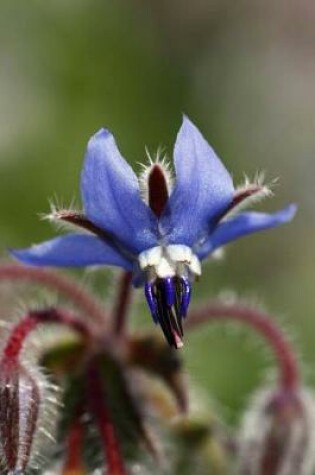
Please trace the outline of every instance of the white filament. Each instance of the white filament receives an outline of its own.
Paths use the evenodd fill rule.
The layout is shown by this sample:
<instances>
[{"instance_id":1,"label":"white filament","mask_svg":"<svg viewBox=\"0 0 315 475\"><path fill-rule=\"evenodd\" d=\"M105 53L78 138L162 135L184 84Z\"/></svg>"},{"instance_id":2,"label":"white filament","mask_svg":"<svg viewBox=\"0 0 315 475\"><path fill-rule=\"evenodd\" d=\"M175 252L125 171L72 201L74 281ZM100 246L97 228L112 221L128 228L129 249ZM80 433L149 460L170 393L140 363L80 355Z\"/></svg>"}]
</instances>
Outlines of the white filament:
<instances>
[{"instance_id":1,"label":"white filament","mask_svg":"<svg viewBox=\"0 0 315 475\"><path fill-rule=\"evenodd\" d=\"M138 259L141 270L151 272L152 278L156 277L163 278L176 276L182 276L189 272L194 275L201 275L201 267L199 259L192 251L190 247L183 245L169 245L167 246L156 246L140 253Z\"/></svg>"}]
</instances>

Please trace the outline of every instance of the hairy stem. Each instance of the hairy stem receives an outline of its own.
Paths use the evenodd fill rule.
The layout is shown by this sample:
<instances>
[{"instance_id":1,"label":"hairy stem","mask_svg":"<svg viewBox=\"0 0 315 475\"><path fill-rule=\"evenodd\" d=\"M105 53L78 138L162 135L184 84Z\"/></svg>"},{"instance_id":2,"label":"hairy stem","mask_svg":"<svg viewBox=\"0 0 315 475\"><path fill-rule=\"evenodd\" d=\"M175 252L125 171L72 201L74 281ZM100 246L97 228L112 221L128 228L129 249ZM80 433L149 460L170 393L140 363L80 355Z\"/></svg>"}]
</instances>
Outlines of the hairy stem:
<instances>
[{"instance_id":1,"label":"hairy stem","mask_svg":"<svg viewBox=\"0 0 315 475\"><path fill-rule=\"evenodd\" d=\"M132 286L131 287L132 276L132 272L123 272L120 276L116 298L112 312L112 320L113 330L116 335L121 335L124 331L127 317L131 302Z\"/></svg>"},{"instance_id":2,"label":"hairy stem","mask_svg":"<svg viewBox=\"0 0 315 475\"><path fill-rule=\"evenodd\" d=\"M271 348L276 358L279 369L280 384L285 389L293 389L298 385L300 377L296 356L289 342L281 330L276 324L270 315L244 303L226 303L218 300L213 301L202 307L191 311L186 323L186 328L192 329L197 327L201 324L221 320L236 320L244 323L252 327L255 331L263 336Z\"/></svg>"},{"instance_id":3,"label":"hairy stem","mask_svg":"<svg viewBox=\"0 0 315 475\"><path fill-rule=\"evenodd\" d=\"M9 336L3 351L2 361L5 362L16 363L26 340L30 333L41 323L56 323L68 326L70 328L80 333L85 339L91 337L90 332L83 322L70 312L65 310L51 308L41 310L31 311L14 327Z\"/></svg>"},{"instance_id":4,"label":"hairy stem","mask_svg":"<svg viewBox=\"0 0 315 475\"><path fill-rule=\"evenodd\" d=\"M106 399L106 393L97 364L96 359L90 363L88 370L88 396L91 410L98 428L104 453L106 457L108 475L127 475L123 459L109 410Z\"/></svg>"},{"instance_id":5,"label":"hairy stem","mask_svg":"<svg viewBox=\"0 0 315 475\"><path fill-rule=\"evenodd\" d=\"M64 465L62 475L84 475L88 472L85 469L84 464L82 459L82 455L84 443L84 428L82 424L81 419L83 412L83 405L79 405L76 415L69 428L67 439L66 456Z\"/></svg>"},{"instance_id":6,"label":"hairy stem","mask_svg":"<svg viewBox=\"0 0 315 475\"><path fill-rule=\"evenodd\" d=\"M45 269L19 265L20 264L7 264L0 266L0 281L27 281L43 285L63 295L72 301L80 311L85 313L92 321L95 325L103 327L108 321L108 316L94 296L93 297L87 292L74 280L67 276L62 275L57 272Z\"/></svg>"}]
</instances>

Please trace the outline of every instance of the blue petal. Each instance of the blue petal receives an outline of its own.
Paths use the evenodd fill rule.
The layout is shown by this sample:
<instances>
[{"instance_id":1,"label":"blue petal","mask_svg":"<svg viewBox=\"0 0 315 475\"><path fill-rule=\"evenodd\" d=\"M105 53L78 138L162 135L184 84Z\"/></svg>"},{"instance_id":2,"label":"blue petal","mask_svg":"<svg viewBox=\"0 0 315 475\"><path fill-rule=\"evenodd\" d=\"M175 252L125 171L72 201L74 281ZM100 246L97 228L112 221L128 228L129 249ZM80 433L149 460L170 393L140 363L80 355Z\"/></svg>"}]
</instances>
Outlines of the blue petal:
<instances>
[{"instance_id":1,"label":"blue petal","mask_svg":"<svg viewBox=\"0 0 315 475\"><path fill-rule=\"evenodd\" d=\"M109 265L118 266L128 270L132 270L132 262L128 260L110 246L95 236L86 234L71 234L56 238L28 248L19 250L10 250L11 254L17 259L26 264L39 266L78 267L92 265Z\"/></svg>"},{"instance_id":2,"label":"blue petal","mask_svg":"<svg viewBox=\"0 0 315 475\"><path fill-rule=\"evenodd\" d=\"M166 210L161 222L163 231L167 236L169 242L176 243L181 243L191 246L199 235L211 226L211 221L217 218L230 203L234 193L234 188L231 176L213 150L203 137L197 128L190 122L188 118L184 117L183 122L178 134L174 151L174 158L176 173L176 182Z\"/></svg>"},{"instance_id":3,"label":"blue petal","mask_svg":"<svg viewBox=\"0 0 315 475\"><path fill-rule=\"evenodd\" d=\"M242 213L237 216L219 224L214 232L210 235L208 239L199 250L196 250L197 254L200 259L204 259L207 255L216 249L240 237L259 231L278 226L292 220L296 212L297 207L293 203L287 207L273 214L269 214L254 212L250 212Z\"/></svg>"},{"instance_id":4,"label":"blue petal","mask_svg":"<svg viewBox=\"0 0 315 475\"><path fill-rule=\"evenodd\" d=\"M113 137L108 130L102 129L89 140L81 181L81 189L85 212L89 219L100 227L112 233L116 238L133 252L139 253L143 250L156 245L157 227L157 220L148 206L141 200L138 181L133 171L121 155Z\"/></svg>"}]
</instances>

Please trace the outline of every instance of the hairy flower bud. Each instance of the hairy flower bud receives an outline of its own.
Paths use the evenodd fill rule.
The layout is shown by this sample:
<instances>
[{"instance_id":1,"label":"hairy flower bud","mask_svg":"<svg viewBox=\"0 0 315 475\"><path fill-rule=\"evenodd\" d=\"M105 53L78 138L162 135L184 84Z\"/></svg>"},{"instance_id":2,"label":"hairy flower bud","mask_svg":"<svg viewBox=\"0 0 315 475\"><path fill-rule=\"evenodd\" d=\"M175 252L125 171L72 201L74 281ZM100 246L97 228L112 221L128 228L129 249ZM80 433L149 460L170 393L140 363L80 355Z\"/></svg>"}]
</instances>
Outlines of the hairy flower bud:
<instances>
[{"instance_id":1,"label":"hairy flower bud","mask_svg":"<svg viewBox=\"0 0 315 475\"><path fill-rule=\"evenodd\" d=\"M272 388L260 391L254 396L250 409L244 419L240 440L240 468L239 473L249 475L310 475L314 473L315 465L315 402L312 395L306 389L288 390Z\"/></svg>"},{"instance_id":2,"label":"hairy flower bud","mask_svg":"<svg viewBox=\"0 0 315 475\"><path fill-rule=\"evenodd\" d=\"M32 464L34 457L37 455L39 438L37 437L41 431L39 421L43 418L44 414L45 399L49 399L44 393L43 376L36 370L30 370L15 361L5 361L3 360L0 365L0 428L1 468L6 471L0 473L7 473L11 474L22 473Z\"/></svg>"}]
</instances>

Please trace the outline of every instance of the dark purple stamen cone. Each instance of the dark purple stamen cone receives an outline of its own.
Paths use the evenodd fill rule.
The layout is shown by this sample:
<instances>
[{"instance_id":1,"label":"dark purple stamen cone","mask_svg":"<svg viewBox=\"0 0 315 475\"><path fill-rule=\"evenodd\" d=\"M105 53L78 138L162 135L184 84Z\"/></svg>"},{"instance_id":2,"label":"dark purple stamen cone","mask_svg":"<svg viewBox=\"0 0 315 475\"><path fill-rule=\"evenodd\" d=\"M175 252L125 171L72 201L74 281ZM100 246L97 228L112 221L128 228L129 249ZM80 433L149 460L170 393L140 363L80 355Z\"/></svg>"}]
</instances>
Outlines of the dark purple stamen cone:
<instances>
[{"instance_id":1,"label":"dark purple stamen cone","mask_svg":"<svg viewBox=\"0 0 315 475\"><path fill-rule=\"evenodd\" d=\"M3 462L9 473L23 473L29 464L31 456L32 446L37 426L40 401L40 392L36 382L27 370L15 363L9 364L2 363L0 369L1 376L0 381L0 441L2 452Z\"/></svg>"},{"instance_id":2,"label":"dark purple stamen cone","mask_svg":"<svg viewBox=\"0 0 315 475\"><path fill-rule=\"evenodd\" d=\"M147 282L145 285L145 296L149 306L153 319L156 324L158 324L158 315L157 317L158 312L155 294L154 291L154 282Z\"/></svg>"},{"instance_id":3,"label":"dark purple stamen cone","mask_svg":"<svg viewBox=\"0 0 315 475\"><path fill-rule=\"evenodd\" d=\"M180 316L182 317L186 317L188 308L189 306L191 295L191 285L188 279L183 277L179 280L182 286L182 295L180 307Z\"/></svg>"},{"instance_id":4,"label":"dark purple stamen cone","mask_svg":"<svg viewBox=\"0 0 315 475\"><path fill-rule=\"evenodd\" d=\"M167 277L166 279L158 278L154 281L150 282L145 285L145 294L154 322L160 324L164 334L170 346L177 348L183 347L182 336L183 338L182 317L186 315L190 299L191 289L190 282L186 279L175 277Z\"/></svg>"},{"instance_id":5,"label":"dark purple stamen cone","mask_svg":"<svg viewBox=\"0 0 315 475\"><path fill-rule=\"evenodd\" d=\"M163 279L163 284L164 288L166 305L169 307L171 307L174 305L175 301L175 288L172 277L168 277Z\"/></svg>"}]
</instances>

